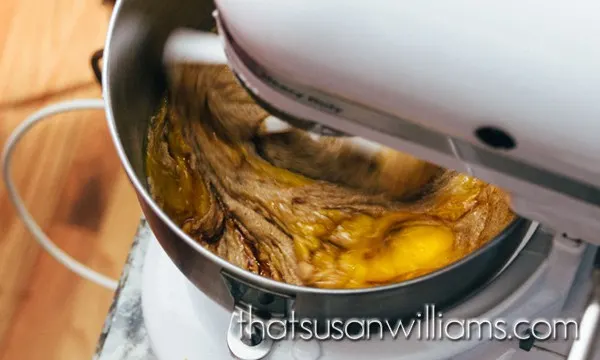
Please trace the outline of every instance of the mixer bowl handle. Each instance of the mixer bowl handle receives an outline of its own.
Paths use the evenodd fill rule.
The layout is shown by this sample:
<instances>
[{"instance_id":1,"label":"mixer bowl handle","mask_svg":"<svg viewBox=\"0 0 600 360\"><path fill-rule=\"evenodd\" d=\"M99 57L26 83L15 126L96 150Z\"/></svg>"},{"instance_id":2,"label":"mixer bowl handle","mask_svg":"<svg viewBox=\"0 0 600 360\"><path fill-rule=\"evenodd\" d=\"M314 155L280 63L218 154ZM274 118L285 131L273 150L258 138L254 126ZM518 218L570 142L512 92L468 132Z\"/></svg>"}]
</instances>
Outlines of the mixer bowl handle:
<instances>
[{"instance_id":1,"label":"mixer bowl handle","mask_svg":"<svg viewBox=\"0 0 600 360\"><path fill-rule=\"evenodd\" d=\"M221 274L233 299L234 305L227 336L228 347L235 357L244 360L256 360L261 359L269 353L272 347L274 339L283 339L287 330L287 319L293 311L295 302L293 297L257 287L239 279L225 270L221 270Z\"/></svg>"}]
</instances>

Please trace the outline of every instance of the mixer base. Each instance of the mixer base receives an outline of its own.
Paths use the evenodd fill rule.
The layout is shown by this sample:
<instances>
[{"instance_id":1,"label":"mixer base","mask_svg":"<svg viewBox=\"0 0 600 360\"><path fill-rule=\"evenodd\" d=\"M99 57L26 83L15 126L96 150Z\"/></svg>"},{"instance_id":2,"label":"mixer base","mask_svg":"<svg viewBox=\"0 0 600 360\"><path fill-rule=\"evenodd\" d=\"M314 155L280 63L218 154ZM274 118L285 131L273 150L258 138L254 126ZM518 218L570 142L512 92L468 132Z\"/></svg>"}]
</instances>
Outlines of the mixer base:
<instances>
[{"instance_id":1,"label":"mixer base","mask_svg":"<svg viewBox=\"0 0 600 360\"><path fill-rule=\"evenodd\" d=\"M160 360L192 360L209 359L216 360L233 359L227 344L227 336L231 314L194 287L179 271L163 251L154 237L150 243L144 264L142 298L144 318L153 350ZM568 351L569 344L561 342L539 344L527 351L520 350L518 341L513 340L500 342L482 341L428 341L413 339L409 340L403 337L380 339L376 336L369 340L307 341L300 338L276 341L267 359L341 360L346 359L422 359L469 359L536 360L565 359L555 353L564 354ZM539 276L547 280L530 281L527 291L514 298L515 306L507 310L497 309L502 319L525 317L552 317L553 307L557 293L546 289L551 287L547 283L553 276ZM577 314L583 306L587 283L577 278L567 301L572 311ZM578 269L562 269L561 273L570 271L576 273ZM503 307L507 304L498 299L498 307Z\"/></svg>"}]
</instances>

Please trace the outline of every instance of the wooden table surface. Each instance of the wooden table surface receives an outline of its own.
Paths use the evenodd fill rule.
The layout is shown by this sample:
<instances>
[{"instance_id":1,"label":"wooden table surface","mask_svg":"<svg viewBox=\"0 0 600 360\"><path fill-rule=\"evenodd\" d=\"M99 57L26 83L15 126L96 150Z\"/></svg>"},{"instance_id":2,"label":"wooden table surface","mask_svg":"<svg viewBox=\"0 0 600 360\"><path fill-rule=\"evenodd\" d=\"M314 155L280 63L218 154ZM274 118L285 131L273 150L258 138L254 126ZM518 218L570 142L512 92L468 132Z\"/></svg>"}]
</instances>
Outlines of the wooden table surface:
<instances>
[{"instance_id":1,"label":"wooden table surface","mask_svg":"<svg viewBox=\"0 0 600 360\"><path fill-rule=\"evenodd\" d=\"M13 172L17 185L33 215L51 238L70 254L91 267L117 278L125 261L141 213L133 191L125 176L111 141L102 111L95 110L57 116L35 128L25 137L15 153ZM0 360L7 360L78 360L91 358L113 295L110 291L81 279L64 268L44 252L28 233L12 207L2 182L0 186ZM91 53L103 46L111 9L99 0L1 0L0 5L0 142L2 146L12 130L28 115L48 104L67 99L99 97L100 91L89 65Z\"/></svg>"}]
</instances>

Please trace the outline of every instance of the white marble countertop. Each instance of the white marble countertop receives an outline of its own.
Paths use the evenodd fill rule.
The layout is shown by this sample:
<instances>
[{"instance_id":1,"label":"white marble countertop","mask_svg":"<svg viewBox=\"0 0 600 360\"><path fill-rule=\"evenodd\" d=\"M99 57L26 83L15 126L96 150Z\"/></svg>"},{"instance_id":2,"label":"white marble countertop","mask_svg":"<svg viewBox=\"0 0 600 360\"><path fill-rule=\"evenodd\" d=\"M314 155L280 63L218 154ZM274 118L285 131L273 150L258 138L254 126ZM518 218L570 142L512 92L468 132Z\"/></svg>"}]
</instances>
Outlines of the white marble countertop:
<instances>
[{"instance_id":1,"label":"white marble countertop","mask_svg":"<svg viewBox=\"0 0 600 360\"><path fill-rule=\"evenodd\" d=\"M148 338L142 314L141 300L142 270L145 256L149 241L153 236L145 220L143 218L139 226L116 292L93 358L95 360L135 360L139 359L150 360L158 360L152 352Z\"/></svg>"}]
</instances>

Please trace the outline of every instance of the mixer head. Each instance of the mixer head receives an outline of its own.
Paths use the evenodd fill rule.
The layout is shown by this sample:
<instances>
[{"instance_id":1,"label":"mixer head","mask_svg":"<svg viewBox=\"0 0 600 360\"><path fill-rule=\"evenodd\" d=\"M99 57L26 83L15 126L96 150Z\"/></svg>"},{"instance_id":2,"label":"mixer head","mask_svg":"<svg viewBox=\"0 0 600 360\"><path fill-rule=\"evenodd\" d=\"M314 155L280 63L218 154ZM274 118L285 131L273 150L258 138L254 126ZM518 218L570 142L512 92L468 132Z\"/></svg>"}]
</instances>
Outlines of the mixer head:
<instances>
[{"instance_id":1,"label":"mixer head","mask_svg":"<svg viewBox=\"0 0 600 360\"><path fill-rule=\"evenodd\" d=\"M451 5L441 2L427 6L383 1L376 5L333 0L326 2L297 2L222 0L216 2L218 10L215 14L224 58L241 83L259 104L276 117L294 126L319 135L360 137L447 168L463 172L499 186L511 194L513 208L517 213L575 237L598 243L600 208L600 144L596 135L600 132L600 92L594 91L600 71L592 71L600 61L600 54L587 51L595 40L591 35L600 31L600 22L589 18L599 13L594 2L579 0L579 6L548 8L544 17L528 17L522 29L512 8L499 4L492 5L466 0ZM539 10L535 4L520 4L525 15ZM521 51L535 43L539 51ZM562 67L557 69L552 59L561 59ZM378 19L365 25L365 19ZM565 105L555 106L558 98ZM559 76L561 69L570 75ZM443 19L431 14L444 14ZM540 41L552 38L553 42Z\"/></svg>"}]
</instances>

